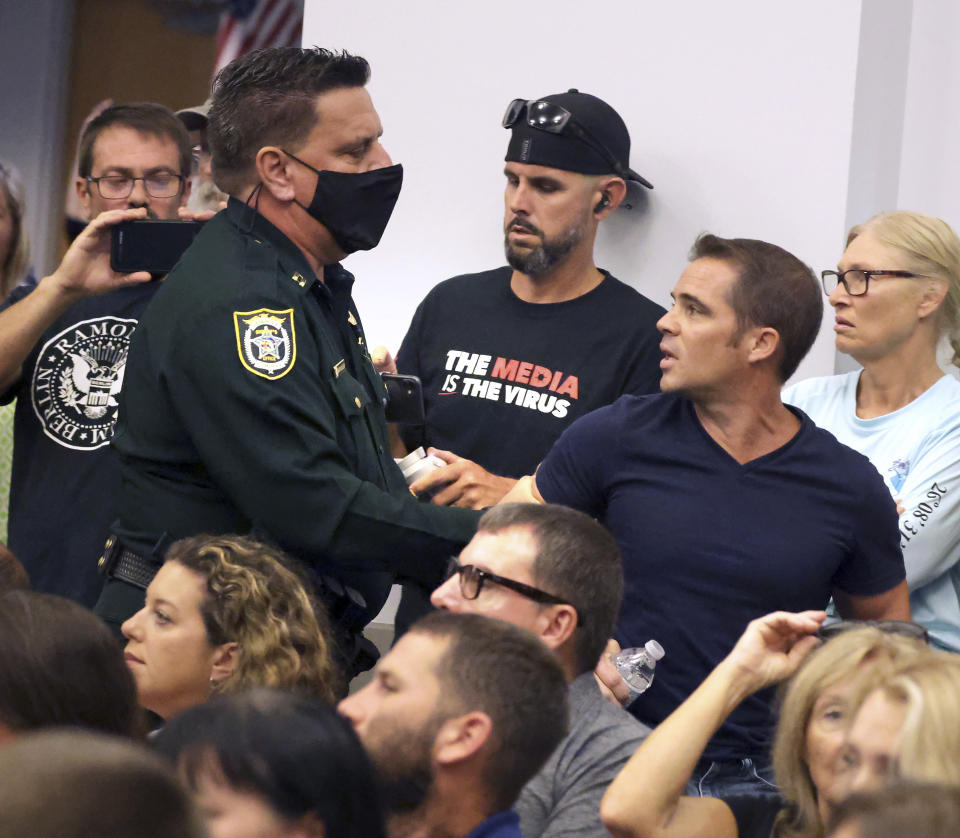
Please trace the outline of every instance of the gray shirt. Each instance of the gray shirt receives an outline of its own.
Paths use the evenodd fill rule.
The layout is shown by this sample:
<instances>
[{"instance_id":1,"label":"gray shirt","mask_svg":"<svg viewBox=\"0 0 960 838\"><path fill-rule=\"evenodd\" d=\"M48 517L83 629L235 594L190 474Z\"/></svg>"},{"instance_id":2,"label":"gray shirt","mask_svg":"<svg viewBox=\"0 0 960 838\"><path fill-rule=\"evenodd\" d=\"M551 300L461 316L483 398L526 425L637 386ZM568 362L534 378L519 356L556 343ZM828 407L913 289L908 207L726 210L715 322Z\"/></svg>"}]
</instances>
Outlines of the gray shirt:
<instances>
[{"instance_id":1,"label":"gray shirt","mask_svg":"<svg viewBox=\"0 0 960 838\"><path fill-rule=\"evenodd\" d=\"M603 697L592 673L588 672L575 679L569 687L571 730L541 769L524 788L514 806L521 819L521 830L525 838L559 838L563 836L593 836L608 838L609 834L600 821L599 812L602 797L611 782L651 730Z\"/></svg>"}]
</instances>

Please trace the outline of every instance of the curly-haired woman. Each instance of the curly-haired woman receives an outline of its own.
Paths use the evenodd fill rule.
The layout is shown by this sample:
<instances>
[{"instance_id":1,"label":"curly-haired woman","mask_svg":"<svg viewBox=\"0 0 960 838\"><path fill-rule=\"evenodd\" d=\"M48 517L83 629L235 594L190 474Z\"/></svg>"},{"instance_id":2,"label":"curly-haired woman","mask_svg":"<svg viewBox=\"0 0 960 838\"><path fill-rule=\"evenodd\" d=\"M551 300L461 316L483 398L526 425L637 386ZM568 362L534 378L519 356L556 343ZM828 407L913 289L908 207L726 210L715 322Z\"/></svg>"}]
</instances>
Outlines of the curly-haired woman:
<instances>
[{"instance_id":1,"label":"curly-haired woman","mask_svg":"<svg viewBox=\"0 0 960 838\"><path fill-rule=\"evenodd\" d=\"M332 642L323 610L308 596L305 587L279 550L244 537L200 535L176 542L168 551L165 563L147 589L145 607L124 623L121 630L126 638L125 659L135 679L140 704L165 719L212 696L262 685L280 688L331 701L338 692L341 677L332 660Z\"/></svg>"}]
</instances>

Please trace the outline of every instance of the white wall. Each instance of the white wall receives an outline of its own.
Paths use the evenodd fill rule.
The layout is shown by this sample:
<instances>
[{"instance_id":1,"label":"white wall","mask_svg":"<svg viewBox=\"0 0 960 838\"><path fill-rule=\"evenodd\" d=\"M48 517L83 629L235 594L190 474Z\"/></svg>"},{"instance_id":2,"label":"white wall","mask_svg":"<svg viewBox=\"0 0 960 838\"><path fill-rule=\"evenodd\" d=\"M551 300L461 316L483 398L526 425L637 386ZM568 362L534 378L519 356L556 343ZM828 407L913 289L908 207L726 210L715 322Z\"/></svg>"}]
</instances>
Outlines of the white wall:
<instances>
[{"instance_id":1,"label":"white wall","mask_svg":"<svg viewBox=\"0 0 960 838\"><path fill-rule=\"evenodd\" d=\"M348 49L369 58L374 72L370 88L385 128L384 145L405 168L405 186L388 232L375 252L351 256L346 265L357 274L356 295L370 341L397 347L415 307L430 287L447 276L502 264L502 161L509 135L498 125L506 104L514 97L535 97L573 87L602 96L621 112L633 136L632 166L656 185L644 211L618 212L601 227L597 262L663 305L698 231L766 239L787 247L819 270L835 263L845 227L861 7L860 0L815 0L789 5L760 0L661 3L650 0L613 0L591 4L576 0L489 0L476 4L415 1L368 3L362 15L345 5L307 0L303 43ZM827 373L833 369L832 333L826 328L799 375Z\"/></svg>"},{"instance_id":2,"label":"white wall","mask_svg":"<svg viewBox=\"0 0 960 838\"><path fill-rule=\"evenodd\" d=\"M872 0L864 6L860 39L847 212L848 227L884 210L911 209L942 218L960 231L960 159L957 142L960 132L960 61L955 48L960 39L960 4L938 0ZM855 361L837 352L835 368L838 373L858 368ZM953 352L945 345L940 359L946 371L958 372L949 362Z\"/></svg>"},{"instance_id":3,"label":"white wall","mask_svg":"<svg viewBox=\"0 0 960 838\"><path fill-rule=\"evenodd\" d=\"M952 0L913 0L910 53L907 77L901 160L900 164L898 202L900 208L912 209L942 218L960 231L960 57L957 47L960 42L960 4Z\"/></svg>"}]
</instances>

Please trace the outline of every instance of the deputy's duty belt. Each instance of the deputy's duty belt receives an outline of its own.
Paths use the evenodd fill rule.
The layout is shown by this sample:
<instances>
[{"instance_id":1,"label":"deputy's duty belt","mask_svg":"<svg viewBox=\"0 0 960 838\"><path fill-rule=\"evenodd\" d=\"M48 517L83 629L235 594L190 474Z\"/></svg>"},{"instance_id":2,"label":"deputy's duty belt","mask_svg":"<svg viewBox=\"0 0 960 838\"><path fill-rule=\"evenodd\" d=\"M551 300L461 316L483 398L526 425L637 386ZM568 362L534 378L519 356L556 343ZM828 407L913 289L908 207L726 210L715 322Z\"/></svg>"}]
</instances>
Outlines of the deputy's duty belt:
<instances>
[{"instance_id":1,"label":"deputy's duty belt","mask_svg":"<svg viewBox=\"0 0 960 838\"><path fill-rule=\"evenodd\" d=\"M104 553L98 561L98 567L102 573L108 577L113 577L145 590L153 579L160 567L160 563L126 549L112 534L106 541Z\"/></svg>"}]
</instances>

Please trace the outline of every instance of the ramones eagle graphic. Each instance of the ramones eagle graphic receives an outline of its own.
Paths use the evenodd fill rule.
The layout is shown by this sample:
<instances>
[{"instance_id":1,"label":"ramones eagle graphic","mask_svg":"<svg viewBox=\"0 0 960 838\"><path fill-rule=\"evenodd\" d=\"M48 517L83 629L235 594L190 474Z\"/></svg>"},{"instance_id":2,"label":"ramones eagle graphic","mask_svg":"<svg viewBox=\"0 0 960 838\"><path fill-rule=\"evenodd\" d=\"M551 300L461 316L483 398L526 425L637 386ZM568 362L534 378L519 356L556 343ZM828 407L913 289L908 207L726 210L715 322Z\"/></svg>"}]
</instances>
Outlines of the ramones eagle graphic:
<instances>
[{"instance_id":1,"label":"ramones eagle graphic","mask_svg":"<svg viewBox=\"0 0 960 838\"><path fill-rule=\"evenodd\" d=\"M108 316L78 322L63 330L46 342L38 355L30 390L33 408L46 435L59 444L75 450L93 450L107 444L111 438L117 412L117 396L122 386L130 338L137 324L136 320Z\"/></svg>"}]
</instances>

